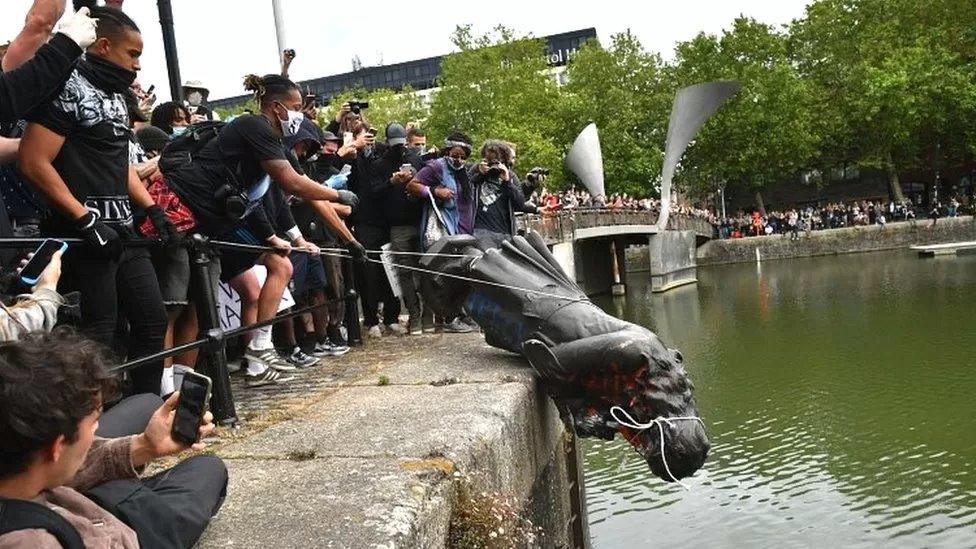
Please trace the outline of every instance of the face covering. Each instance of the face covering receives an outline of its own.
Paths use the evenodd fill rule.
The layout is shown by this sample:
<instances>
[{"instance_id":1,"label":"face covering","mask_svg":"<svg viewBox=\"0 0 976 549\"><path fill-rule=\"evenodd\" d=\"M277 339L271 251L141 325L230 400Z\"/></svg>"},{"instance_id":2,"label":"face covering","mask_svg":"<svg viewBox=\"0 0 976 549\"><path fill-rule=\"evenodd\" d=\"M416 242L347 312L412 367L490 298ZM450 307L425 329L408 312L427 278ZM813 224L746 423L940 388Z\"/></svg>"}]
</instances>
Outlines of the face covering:
<instances>
[{"instance_id":1,"label":"face covering","mask_svg":"<svg viewBox=\"0 0 976 549\"><path fill-rule=\"evenodd\" d=\"M287 114L287 120L278 119L281 125L283 136L286 137L294 136L298 131L304 118L304 114L299 111L286 110Z\"/></svg>"},{"instance_id":2,"label":"face covering","mask_svg":"<svg viewBox=\"0 0 976 549\"><path fill-rule=\"evenodd\" d=\"M201 92L197 91L193 91L187 95L187 102L191 105L196 107L201 105L203 100L203 96Z\"/></svg>"},{"instance_id":3,"label":"face covering","mask_svg":"<svg viewBox=\"0 0 976 549\"><path fill-rule=\"evenodd\" d=\"M465 163L464 159L448 157L448 164L454 171L460 170L464 167Z\"/></svg>"},{"instance_id":4,"label":"face covering","mask_svg":"<svg viewBox=\"0 0 976 549\"><path fill-rule=\"evenodd\" d=\"M78 65L79 71L98 88L111 93L125 93L136 79L137 72L124 68L96 55L87 55Z\"/></svg>"},{"instance_id":5,"label":"face covering","mask_svg":"<svg viewBox=\"0 0 976 549\"><path fill-rule=\"evenodd\" d=\"M172 134L171 134L174 138L182 135L187 131L188 127L173 127L172 130Z\"/></svg>"}]
</instances>

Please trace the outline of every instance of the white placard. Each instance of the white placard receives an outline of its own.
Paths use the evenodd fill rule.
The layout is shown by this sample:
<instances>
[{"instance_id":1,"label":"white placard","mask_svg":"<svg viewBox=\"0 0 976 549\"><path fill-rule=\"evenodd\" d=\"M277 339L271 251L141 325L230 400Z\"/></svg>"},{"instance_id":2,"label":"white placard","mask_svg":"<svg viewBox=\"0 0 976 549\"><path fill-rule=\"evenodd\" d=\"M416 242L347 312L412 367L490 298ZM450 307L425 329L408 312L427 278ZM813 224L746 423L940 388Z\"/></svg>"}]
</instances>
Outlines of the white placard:
<instances>
[{"instance_id":1,"label":"white placard","mask_svg":"<svg viewBox=\"0 0 976 549\"><path fill-rule=\"evenodd\" d=\"M402 297L402 293L396 268L393 265L395 258L390 252L392 247L389 242L381 247L382 252L380 258L386 275L389 281L390 286L394 295L398 298Z\"/></svg>"},{"instance_id":2,"label":"white placard","mask_svg":"<svg viewBox=\"0 0 976 549\"><path fill-rule=\"evenodd\" d=\"M222 330L230 330L241 326L241 298L227 283L219 283L217 291L218 297L218 316ZM295 301L287 287L278 308L279 312L294 306ZM259 284L263 286L267 276L267 272L264 266L259 265L252 268L258 279Z\"/></svg>"}]
</instances>

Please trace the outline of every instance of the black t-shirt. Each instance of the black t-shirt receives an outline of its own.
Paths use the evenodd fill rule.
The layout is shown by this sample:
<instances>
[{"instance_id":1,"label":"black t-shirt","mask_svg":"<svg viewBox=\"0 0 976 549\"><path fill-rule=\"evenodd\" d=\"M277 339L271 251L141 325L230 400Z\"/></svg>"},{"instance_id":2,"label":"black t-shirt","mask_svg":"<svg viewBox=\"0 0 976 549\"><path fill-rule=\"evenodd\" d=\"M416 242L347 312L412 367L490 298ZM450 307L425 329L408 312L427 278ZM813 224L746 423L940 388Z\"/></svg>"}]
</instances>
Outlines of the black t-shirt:
<instances>
[{"instance_id":1,"label":"black t-shirt","mask_svg":"<svg viewBox=\"0 0 976 549\"><path fill-rule=\"evenodd\" d=\"M215 193L224 185L229 183L247 193L260 185L267 175L261 166L263 160L287 160L280 137L275 133L267 119L257 115L242 115L227 124L216 138L210 141L190 164L175 173L167 174L167 180L173 190L180 196L195 215L202 231L213 236L219 236L242 224L228 217L224 210L224 205L215 199ZM270 235L258 234L261 239ZM261 197L256 197L258 206Z\"/></svg>"},{"instance_id":2,"label":"black t-shirt","mask_svg":"<svg viewBox=\"0 0 976 549\"><path fill-rule=\"evenodd\" d=\"M478 208L474 228L505 234L512 234L510 197L506 194L502 185L496 180L485 180L479 187Z\"/></svg>"},{"instance_id":3,"label":"black t-shirt","mask_svg":"<svg viewBox=\"0 0 976 549\"><path fill-rule=\"evenodd\" d=\"M126 103L122 94L107 92L96 86L75 69L59 94L47 107L38 109L29 119L64 137L65 141L53 165L75 198L100 217L102 221L110 225L132 227L132 209L128 192L130 130ZM72 234L75 220L66 219L58 212L52 211L52 216L45 225L45 232L59 235Z\"/></svg>"}]
</instances>

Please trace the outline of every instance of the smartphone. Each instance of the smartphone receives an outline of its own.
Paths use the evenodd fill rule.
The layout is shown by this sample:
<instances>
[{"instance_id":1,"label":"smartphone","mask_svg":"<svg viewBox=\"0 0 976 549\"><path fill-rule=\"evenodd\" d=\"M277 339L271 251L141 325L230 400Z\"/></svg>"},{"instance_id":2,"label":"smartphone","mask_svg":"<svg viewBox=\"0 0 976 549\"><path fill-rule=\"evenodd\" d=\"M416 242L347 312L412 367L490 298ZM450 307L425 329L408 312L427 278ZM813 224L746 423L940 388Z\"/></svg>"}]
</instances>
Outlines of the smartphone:
<instances>
[{"instance_id":1,"label":"smartphone","mask_svg":"<svg viewBox=\"0 0 976 549\"><path fill-rule=\"evenodd\" d=\"M343 142L344 146L348 146L352 144L354 140L354 137L352 132L344 132L343 135Z\"/></svg>"},{"instance_id":2,"label":"smartphone","mask_svg":"<svg viewBox=\"0 0 976 549\"><path fill-rule=\"evenodd\" d=\"M172 433L173 439L186 444L193 444L198 442L199 428L203 420L204 415L207 410L211 393L212 382L210 378L201 374L191 371L186 371L180 389L180 395L173 424Z\"/></svg>"},{"instance_id":3,"label":"smartphone","mask_svg":"<svg viewBox=\"0 0 976 549\"><path fill-rule=\"evenodd\" d=\"M404 171L412 173L415 173L415 169L413 167L410 163L405 163L400 166L399 171L404 172Z\"/></svg>"},{"instance_id":4,"label":"smartphone","mask_svg":"<svg viewBox=\"0 0 976 549\"><path fill-rule=\"evenodd\" d=\"M58 252L64 252L68 245L64 242L53 239L47 239L35 250L34 254L25 266L21 270L20 275L23 282L30 286L36 283L50 262L54 254Z\"/></svg>"},{"instance_id":5,"label":"smartphone","mask_svg":"<svg viewBox=\"0 0 976 549\"><path fill-rule=\"evenodd\" d=\"M152 95L154 91L155 87L155 86L153 83L146 91L146 95Z\"/></svg>"}]
</instances>

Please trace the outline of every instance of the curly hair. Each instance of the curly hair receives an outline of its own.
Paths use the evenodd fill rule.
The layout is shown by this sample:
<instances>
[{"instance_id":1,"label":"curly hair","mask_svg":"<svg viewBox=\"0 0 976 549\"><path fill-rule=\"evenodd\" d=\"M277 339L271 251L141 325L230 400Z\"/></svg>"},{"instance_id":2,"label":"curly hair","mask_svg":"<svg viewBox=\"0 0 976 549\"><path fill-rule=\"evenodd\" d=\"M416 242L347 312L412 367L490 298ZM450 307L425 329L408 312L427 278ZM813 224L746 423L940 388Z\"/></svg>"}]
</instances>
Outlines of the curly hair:
<instances>
[{"instance_id":1,"label":"curly hair","mask_svg":"<svg viewBox=\"0 0 976 549\"><path fill-rule=\"evenodd\" d=\"M96 343L77 335L71 328L61 327L50 333L35 332L18 341L0 344L0 441L0 478L6 478L26 470L34 454L63 435L70 442L77 440L80 421L99 408L105 399L111 398L117 388L117 379L108 372L106 350Z\"/></svg>"},{"instance_id":2,"label":"curly hair","mask_svg":"<svg viewBox=\"0 0 976 549\"><path fill-rule=\"evenodd\" d=\"M175 102L167 102L159 105L154 109L151 115L151 125L161 129L168 134L172 134L173 130L172 124L176 117L177 111L183 111L184 119L189 123L191 116L188 109L182 104Z\"/></svg>"},{"instance_id":3,"label":"curly hair","mask_svg":"<svg viewBox=\"0 0 976 549\"><path fill-rule=\"evenodd\" d=\"M254 93L255 98L260 105L264 106L270 102L283 100L294 90L300 90L299 86L289 79L280 75L272 74L261 76L250 74L244 77L244 89Z\"/></svg>"}]
</instances>

